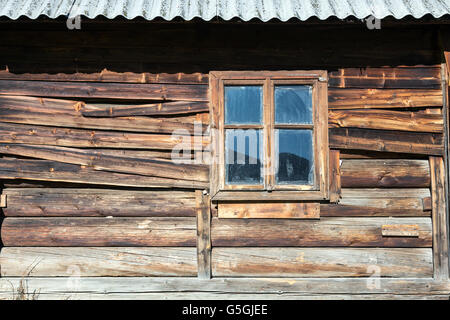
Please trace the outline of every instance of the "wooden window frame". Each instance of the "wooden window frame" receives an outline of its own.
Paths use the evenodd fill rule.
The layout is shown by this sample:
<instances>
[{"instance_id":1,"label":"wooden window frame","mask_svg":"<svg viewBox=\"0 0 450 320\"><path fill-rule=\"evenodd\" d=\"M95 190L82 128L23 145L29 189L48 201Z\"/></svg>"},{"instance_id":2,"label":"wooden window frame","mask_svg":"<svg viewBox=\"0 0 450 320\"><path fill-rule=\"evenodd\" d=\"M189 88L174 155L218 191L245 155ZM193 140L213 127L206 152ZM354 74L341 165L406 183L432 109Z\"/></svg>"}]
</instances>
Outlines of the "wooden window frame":
<instances>
[{"instance_id":1,"label":"wooden window frame","mask_svg":"<svg viewBox=\"0 0 450 320\"><path fill-rule=\"evenodd\" d=\"M219 201L276 201L325 200L329 199L328 166L329 157L328 138L328 118L327 71L213 71L209 73L210 91L211 161L210 179L211 183L210 187L211 199ZM304 128L313 130L314 166L314 185L275 185L275 166L269 161L276 161L273 148L275 132L277 128ZM226 185L225 180L225 128L251 128L251 126L263 130L263 138L262 145L264 156L263 160L264 166L263 175L265 175L263 185ZM258 84L263 86L263 125L225 125L224 118L224 85L253 85ZM274 117L274 87L279 84L303 84L312 86L313 112L313 125L289 124L275 124Z\"/></svg>"}]
</instances>

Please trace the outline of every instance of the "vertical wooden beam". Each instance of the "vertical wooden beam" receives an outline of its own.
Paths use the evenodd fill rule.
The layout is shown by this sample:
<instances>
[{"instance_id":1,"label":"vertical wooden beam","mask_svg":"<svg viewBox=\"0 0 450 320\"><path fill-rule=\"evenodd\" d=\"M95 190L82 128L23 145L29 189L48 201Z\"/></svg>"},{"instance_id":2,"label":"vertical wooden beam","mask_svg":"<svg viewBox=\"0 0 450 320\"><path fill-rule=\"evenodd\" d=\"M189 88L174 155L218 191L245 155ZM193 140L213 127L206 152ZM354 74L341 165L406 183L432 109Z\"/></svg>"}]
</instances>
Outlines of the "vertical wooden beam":
<instances>
[{"instance_id":1,"label":"vertical wooden beam","mask_svg":"<svg viewBox=\"0 0 450 320\"><path fill-rule=\"evenodd\" d=\"M341 197L341 193L340 162L340 150L330 150L329 155L329 174L330 180L329 195L330 202L334 203L338 203Z\"/></svg>"},{"instance_id":2,"label":"vertical wooden beam","mask_svg":"<svg viewBox=\"0 0 450 320\"><path fill-rule=\"evenodd\" d=\"M443 158L431 156L429 159L430 166L431 180L432 215L433 235L433 249L434 271L434 278L438 280L447 280L449 276L448 244L447 223L446 203L445 192L445 171Z\"/></svg>"},{"instance_id":3,"label":"vertical wooden beam","mask_svg":"<svg viewBox=\"0 0 450 320\"><path fill-rule=\"evenodd\" d=\"M450 217L449 210L450 198L449 194L450 182L450 169L449 154L450 146L449 144L450 128L449 91L450 64L450 52L444 52L446 63L442 64L441 73L441 80L443 95L443 106L442 110L444 127L444 147L445 151L444 155L445 175L445 194L446 204L447 224L447 231L448 233L450 229L449 222ZM450 249L450 242L447 243L447 253ZM450 275L450 260L448 260L449 269L448 272ZM449 236L447 233L447 240L449 241Z\"/></svg>"},{"instance_id":4,"label":"vertical wooden beam","mask_svg":"<svg viewBox=\"0 0 450 320\"><path fill-rule=\"evenodd\" d=\"M209 195L199 190L196 190L197 216L197 249L198 271L198 278L203 279L211 279L211 237L210 232L211 220L210 199Z\"/></svg>"}]
</instances>

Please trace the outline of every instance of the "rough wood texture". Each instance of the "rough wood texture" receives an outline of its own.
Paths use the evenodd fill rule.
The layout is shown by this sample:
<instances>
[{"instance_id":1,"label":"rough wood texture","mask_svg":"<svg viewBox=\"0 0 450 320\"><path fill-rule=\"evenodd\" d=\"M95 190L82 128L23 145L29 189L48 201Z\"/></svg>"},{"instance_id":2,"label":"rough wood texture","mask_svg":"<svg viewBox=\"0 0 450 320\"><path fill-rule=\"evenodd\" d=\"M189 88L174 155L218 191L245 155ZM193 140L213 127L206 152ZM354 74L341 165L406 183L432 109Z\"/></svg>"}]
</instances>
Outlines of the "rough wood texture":
<instances>
[{"instance_id":1,"label":"rough wood texture","mask_svg":"<svg viewBox=\"0 0 450 320\"><path fill-rule=\"evenodd\" d=\"M430 187L430 168L427 160L406 160L388 159L384 160L366 159L362 160L358 159L346 159L342 161L341 170L341 181L342 187L354 188L357 187L365 188L378 187Z\"/></svg>"},{"instance_id":2,"label":"rough wood texture","mask_svg":"<svg viewBox=\"0 0 450 320\"><path fill-rule=\"evenodd\" d=\"M286 202L282 203L277 202L267 203L241 202L243 203L218 203L218 218L279 218L302 219L320 219L320 207L319 203Z\"/></svg>"},{"instance_id":3,"label":"rough wood texture","mask_svg":"<svg viewBox=\"0 0 450 320\"><path fill-rule=\"evenodd\" d=\"M70 246L177 246L196 246L196 219L191 217L181 218L98 218L94 217L86 218L53 218L5 218L1 227L1 237L3 245L15 247L28 246Z\"/></svg>"},{"instance_id":4,"label":"rough wood texture","mask_svg":"<svg viewBox=\"0 0 450 320\"><path fill-rule=\"evenodd\" d=\"M418 237L419 235L419 229L418 225L404 225L406 224L399 225L395 225L389 224L387 225L383 225L382 228L382 235L386 237L390 236L397 237Z\"/></svg>"},{"instance_id":5,"label":"rough wood texture","mask_svg":"<svg viewBox=\"0 0 450 320\"><path fill-rule=\"evenodd\" d=\"M4 195L9 198L8 206L2 210L6 217L46 217L59 216L63 217L112 216L125 216L171 217L196 216L195 192L191 191L140 191L93 189L51 188L8 188L3 190Z\"/></svg>"},{"instance_id":6,"label":"rough wood texture","mask_svg":"<svg viewBox=\"0 0 450 320\"><path fill-rule=\"evenodd\" d=\"M443 133L443 119L442 115L436 114L424 114L416 112L381 110L369 110L330 110L328 119L329 123L329 127L349 127L371 129L392 130L418 132L422 132Z\"/></svg>"},{"instance_id":7,"label":"rough wood texture","mask_svg":"<svg viewBox=\"0 0 450 320\"><path fill-rule=\"evenodd\" d=\"M20 81L0 80L0 95L32 96L47 97L67 97L93 98L126 99L175 100L198 101L208 101L207 94L207 85L165 84L150 84L110 83L57 82L41 81Z\"/></svg>"},{"instance_id":8,"label":"rough wood texture","mask_svg":"<svg viewBox=\"0 0 450 320\"><path fill-rule=\"evenodd\" d=\"M431 207L423 207L423 200L428 198L430 194L429 188L419 189L414 188L406 189L350 189L344 188L342 191L342 198L339 204L331 204L323 203L320 208L322 217L344 217L357 216L364 217L377 216L381 217L400 216L422 216L431 217Z\"/></svg>"},{"instance_id":9,"label":"rough wood texture","mask_svg":"<svg viewBox=\"0 0 450 320\"><path fill-rule=\"evenodd\" d=\"M196 276L197 271L196 248L177 248L169 247L163 248L101 247L85 247L81 248L69 247L60 248L32 247L4 247L0 253L1 277L66 277L70 276L77 277L102 277L109 276L116 277L179 276Z\"/></svg>"},{"instance_id":10,"label":"rough wood texture","mask_svg":"<svg viewBox=\"0 0 450 320\"><path fill-rule=\"evenodd\" d=\"M345 247L430 247L432 243L431 218L322 218L318 220L304 221L300 220L268 219L255 220L249 219L221 219L213 218L211 235L213 247L218 246L293 246L306 247L310 246ZM382 237L381 228L385 224L417 224L419 228L419 238L402 237L388 238Z\"/></svg>"},{"instance_id":11,"label":"rough wood texture","mask_svg":"<svg viewBox=\"0 0 450 320\"><path fill-rule=\"evenodd\" d=\"M13 144L0 144L0 153L23 156L65 163L87 166L92 169L112 172L116 172L147 176L205 182L209 182L209 171L207 166L191 164L177 164L170 160L156 160L115 156L84 150L62 147Z\"/></svg>"},{"instance_id":12,"label":"rough wood texture","mask_svg":"<svg viewBox=\"0 0 450 320\"><path fill-rule=\"evenodd\" d=\"M429 155L440 155L444 154L443 135L441 134L412 132L383 130L378 130L355 128L333 128L329 130L329 142L331 148L375 151L399 153L405 153Z\"/></svg>"},{"instance_id":13,"label":"rough wood texture","mask_svg":"<svg viewBox=\"0 0 450 320\"><path fill-rule=\"evenodd\" d=\"M422 278L431 277L433 272L432 249L428 248L422 249L415 248L411 249L397 248L392 249L366 248L362 249L350 248L214 248L212 253L213 269L213 276L218 277L311 277L315 278L326 277L369 277L373 275L375 265L380 277L404 277Z\"/></svg>"},{"instance_id":14,"label":"rough wood texture","mask_svg":"<svg viewBox=\"0 0 450 320\"><path fill-rule=\"evenodd\" d=\"M176 148L181 151L184 148L192 150L201 150L209 143L209 139L203 137L201 141L190 136L184 135L160 134L146 134L98 130L89 130L62 128L50 126L40 126L5 123L0 123L0 142L7 143L16 143L72 147L93 148L147 149L168 150L172 150ZM50 122L48 124L54 124Z\"/></svg>"},{"instance_id":15,"label":"rough wood texture","mask_svg":"<svg viewBox=\"0 0 450 320\"><path fill-rule=\"evenodd\" d=\"M329 88L329 109L355 109L378 108L402 108L423 107L442 106L442 91L438 89L427 90L413 89L345 89Z\"/></svg>"},{"instance_id":16,"label":"rough wood texture","mask_svg":"<svg viewBox=\"0 0 450 320\"><path fill-rule=\"evenodd\" d=\"M341 183L340 160L340 154L339 150L329 150L329 174L330 180L329 195L329 201L332 203L338 203L341 196Z\"/></svg>"},{"instance_id":17,"label":"rough wood texture","mask_svg":"<svg viewBox=\"0 0 450 320\"><path fill-rule=\"evenodd\" d=\"M385 67L381 68L344 68L329 73L329 86L343 88L373 88L396 89L429 88L440 89L440 67L424 66L426 67L405 67L389 68ZM0 78L2 74L0 71Z\"/></svg>"},{"instance_id":18,"label":"rough wood texture","mask_svg":"<svg viewBox=\"0 0 450 320\"><path fill-rule=\"evenodd\" d=\"M205 188L210 183L206 182L171 179L129 174L100 171L81 165L68 164L44 160L36 160L8 159L4 158L0 160L0 179L16 179L46 181L51 181L100 185L138 187L151 187L172 188L176 187L185 188Z\"/></svg>"},{"instance_id":19,"label":"rough wood texture","mask_svg":"<svg viewBox=\"0 0 450 320\"><path fill-rule=\"evenodd\" d=\"M7 204L7 195L5 194L1 194L0 197L0 208L5 208Z\"/></svg>"},{"instance_id":20,"label":"rough wood texture","mask_svg":"<svg viewBox=\"0 0 450 320\"><path fill-rule=\"evenodd\" d=\"M81 112L84 117L118 117L141 116L175 115L197 113L202 112L206 112L210 109L206 102L194 102L178 101L176 102L171 102L133 106L126 106L118 105L114 106L108 105L99 107L91 105L85 105Z\"/></svg>"},{"instance_id":21,"label":"rough wood texture","mask_svg":"<svg viewBox=\"0 0 450 320\"><path fill-rule=\"evenodd\" d=\"M197 220L197 247L198 279L211 279L211 228L210 230L211 223L211 219L210 200L209 195L205 194L200 190L196 190Z\"/></svg>"},{"instance_id":22,"label":"rough wood texture","mask_svg":"<svg viewBox=\"0 0 450 320\"><path fill-rule=\"evenodd\" d=\"M437 279L448 279L449 275L448 236L448 226L446 206L445 188L445 171L443 158L439 157L430 157L429 161L431 173L431 188L432 210L433 237L434 277Z\"/></svg>"}]
</instances>

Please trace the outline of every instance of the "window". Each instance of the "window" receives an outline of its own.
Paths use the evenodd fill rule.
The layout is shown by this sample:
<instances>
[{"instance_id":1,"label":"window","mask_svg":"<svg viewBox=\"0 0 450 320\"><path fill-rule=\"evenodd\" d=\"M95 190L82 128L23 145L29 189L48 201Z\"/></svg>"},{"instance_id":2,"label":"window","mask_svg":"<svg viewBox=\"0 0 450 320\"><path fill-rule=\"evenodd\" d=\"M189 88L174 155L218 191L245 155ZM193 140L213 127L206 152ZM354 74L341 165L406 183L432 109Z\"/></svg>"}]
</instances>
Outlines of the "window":
<instances>
[{"instance_id":1,"label":"window","mask_svg":"<svg viewBox=\"0 0 450 320\"><path fill-rule=\"evenodd\" d=\"M213 200L313 200L326 199L328 195L328 140L327 117L327 71L234 72L210 72L211 104L211 136L212 140L211 193Z\"/></svg>"}]
</instances>

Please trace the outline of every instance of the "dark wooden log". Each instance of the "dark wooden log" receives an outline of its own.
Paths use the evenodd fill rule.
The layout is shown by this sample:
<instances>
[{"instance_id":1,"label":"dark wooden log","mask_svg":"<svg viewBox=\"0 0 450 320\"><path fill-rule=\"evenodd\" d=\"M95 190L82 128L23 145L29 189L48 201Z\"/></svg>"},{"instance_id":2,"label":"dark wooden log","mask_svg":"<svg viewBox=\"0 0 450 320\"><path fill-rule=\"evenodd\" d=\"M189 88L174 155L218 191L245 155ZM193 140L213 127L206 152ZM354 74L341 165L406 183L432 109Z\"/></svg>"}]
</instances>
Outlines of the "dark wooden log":
<instances>
[{"instance_id":1,"label":"dark wooden log","mask_svg":"<svg viewBox=\"0 0 450 320\"><path fill-rule=\"evenodd\" d=\"M192 122L186 123L179 121L158 118L140 117L127 117L99 119L83 117L80 110L84 104L82 102L74 101L28 97L0 96L0 115L2 122L38 125L50 125L58 127L79 128L91 129L114 130L137 132L162 133L170 134L183 131L185 135L194 133L194 125ZM203 127L200 123L200 131Z\"/></svg>"},{"instance_id":2,"label":"dark wooden log","mask_svg":"<svg viewBox=\"0 0 450 320\"><path fill-rule=\"evenodd\" d=\"M415 187L417 188L430 186L430 169L427 160L413 160L387 159L383 160L367 159L362 160L358 159L346 159L342 161L341 170L341 185L345 188L360 188L383 187Z\"/></svg>"},{"instance_id":3,"label":"dark wooden log","mask_svg":"<svg viewBox=\"0 0 450 320\"><path fill-rule=\"evenodd\" d=\"M389 68L385 67L381 68L344 68L329 73L329 87L350 88L369 88L392 89L406 89L419 88L439 89L441 85L440 82L440 68L433 66L426 66L422 67L405 67Z\"/></svg>"},{"instance_id":4,"label":"dark wooden log","mask_svg":"<svg viewBox=\"0 0 450 320\"><path fill-rule=\"evenodd\" d=\"M405 131L443 133L443 119L442 115L436 114L423 114L415 112L380 110L368 110L330 110L328 119L330 128L339 127L344 128L349 127L371 129L392 130Z\"/></svg>"},{"instance_id":5,"label":"dark wooden log","mask_svg":"<svg viewBox=\"0 0 450 320\"><path fill-rule=\"evenodd\" d=\"M16 179L46 181L52 181L87 184L117 186L160 188L194 188L203 189L209 185L209 182L192 181L128 174L103 171L99 171L83 166L43 160L5 159L0 159L0 179Z\"/></svg>"},{"instance_id":6,"label":"dark wooden log","mask_svg":"<svg viewBox=\"0 0 450 320\"><path fill-rule=\"evenodd\" d=\"M47 218L5 218L1 227L1 237L3 245L15 247L28 246L72 246L180 246L196 247L196 219L192 217L178 218L126 218L122 217L108 218L99 218L95 217L85 218L62 218L52 217L51 219Z\"/></svg>"},{"instance_id":7,"label":"dark wooden log","mask_svg":"<svg viewBox=\"0 0 450 320\"><path fill-rule=\"evenodd\" d=\"M17 277L68 277L72 276L87 277L103 277L107 276L118 277L122 276L135 277L162 276L195 276L197 272L196 248L178 248L168 247L164 248L152 247L143 248L129 247L57 247L53 248L45 247L4 247L0 253L1 273L2 277L6 276Z\"/></svg>"},{"instance_id":8,"label":"dark wooden log","mask_svg":"<svg viewBox=\"0 0 450 320\"><path fill-rule=\"evenodd\" d=\"M422 90L418 89L351 89L329 88L329 109L355 109L378 108L408 108L423 107L442 106L442 91L437 89Z\"/></svg>"},{"instance_id":9,"label":"dark wooden log","mask_svg":"<svg viewBox=\"0 0 450 320\"><path fill-rule=\"evenodd\" d=\"M213 218L211 235L213 248L217 246L249 247L256 246L268 247L273 246L288 247L292 246L305 247L313 246L324 247L431 247L432 241L431 218L369 218L322 218L318 220L311 220L306 222L301 220L283 219L221 219ZM419 228L419 237L415 238L403 237L382 237L381 229L384 224L417 224Z\"/></svg>"},{"instance_id":10,"label":"dark wooden log","mask_svg":"<svg viewBox=\"0 0 450 320\"><path fill-rule=\"evenodd\" d=\"M196 113L203 112L208 112L209 108L208 104L204 102L194 102L179 101L175 102L169 102L163 103L142 105L134 106L112 105L101 106L89 104L84 106L81 112L84 117L118 117L141 116L175 115Z\"/></svg>"},{"instance_id":11,"label":"dark wooden log","mask_svg":"<svg viewBox=\"0 0 450 320\"><path fill-rule=\"evenodd\" d=\"M43 146L16 144L0 144L0 153L23 156L65 163L87 166L91 169L140 175L185 180L209 182L209 171L208 166L191 164L178 164L174 161L161 159L157 160L113 156L90 151L71 148L47 146Z\"/></svg>"},{"instance_id":12,"label":"dark wooden log","mask_svg":"<svg viewBox=\"0 0 450 320\"><path fill-rule=\"evenodd\" d=\"M377 265L380 277L422 278L431 277L433 272L432 252L431 248L413 248L409 249L403 248L366 248L362 249L356 248L214 248L212 252L213 262L213 276L218 277L311 277L316 278L325 277L369 277L373 275L373 270L370 266Z\"/></svg>"},{"instance_id":13,"label":"dark wooden log","mask_svg":"<svg viewBox=\"0 0 450 320\"><path fill-rule=\"evenodd\" d=\"M195 195L193 191L179 191L173 190L165 192L161 191L141 191L94 189L50 188L5 188L2 193L8 198L8 206L2 209L6 217L32 216L37 217L66 216L70 217L105 216L119 216L132 217L136 216L151 217L171 217L196 216L196 210Z\"/></svg>"},{"instance_id":14,"label":"dark wooden log","mask_svg":"<svg viewBox=\"0 0 450 320\"><path fill-rule=\"evenodd\" d=\"M5 143L17 143L41 145L88 148L105 148L128 149L142 149L165 150L171 151L168 158L172 157L171 153L174 149L181 150L185 149L188 151L201 150L209 144L209 137L204 137L200 140L190 136L163 134L146 134L136 133L98 130L76 129L63 128L48 126L40 126L5 123L0 122L0 142ZM110 152L123 152L118 149Z\"/></svg>"},{"instance_id":15,"label":"dark wooden log","mask_svg":"<svg viewBox=\"0 0 450 320\"><path fill-rule=\"evenodd\" d=\"M443 138L443 134L423 133L407 132L380 130L376 130L353 128L333 128L329 130L329 143L331 148L342 149L363 150L398 153L406 153L428 155L442 155L444 151Z\"/></svg>"},{"instance_id":16,"label":"dark wooden log","mask_svg":"<svg viewBox=\"0 0 450 320\"><path fill-rule=\"evenodd\" d=\"M0 80L0 95L30 96L47 97L62 97L69 98L73 97L84 98L132 99L133 100L174 100L197 101L207 101L207 85L169 84L156 84L152 83L144 84L117 83L83 82L68 82L30 81L22 81Z\"/></svg>"},{"instance_id":17,"label":"dark wooden log","mask_svg":"<svg viewBox=\"0 0 450 320\"><path fill-rule=\"evenodd\" d=\"M424 201L429 198L430 193L429 189L417 189L413 188L405 189L350 189L344 188L342 191L342 198L338 204L321 203L320 208L321 217L346 217L357 216L362 217L366 216L391 217L424 216L431 217L431 208L424 207Z\"/></svg>"}]
</instances>

